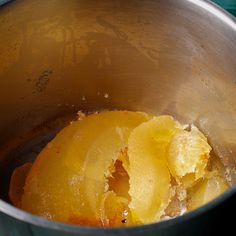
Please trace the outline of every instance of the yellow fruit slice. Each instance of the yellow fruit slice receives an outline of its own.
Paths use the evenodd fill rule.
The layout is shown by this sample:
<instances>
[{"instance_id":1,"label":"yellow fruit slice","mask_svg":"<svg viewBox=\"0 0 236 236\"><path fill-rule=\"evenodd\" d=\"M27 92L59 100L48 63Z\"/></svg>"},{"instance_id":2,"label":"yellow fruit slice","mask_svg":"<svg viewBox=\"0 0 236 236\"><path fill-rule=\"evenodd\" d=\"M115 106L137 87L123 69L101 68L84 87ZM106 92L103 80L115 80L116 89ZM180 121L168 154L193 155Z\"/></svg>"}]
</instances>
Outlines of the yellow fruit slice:
<instances>
[{"instance_id":1,"label":"yellow fruit slice","mask_svg":"<svg viewBox=\"0 0 236 236\"><path fill-rule=\"evenodd\" d=\"M109 191L110 190L111 190L115 192L118 196L121 196L127 199L128 200L130 200L130 197L128 193L129 189L129 176L125 169L124 169L122 161L119 160L119 159L115 162L114 166L114 170L112 172L112 176L108 178Z\"/></svg>"},{"instance_id":2,"label":"yellow fruit slice","mask_svg":"<svg viewBox=\"0 0 236 236\"><path fill-rule=\"evenodd\" d=\"M145 113L121 111L114 111L90 115L79 121L74 122L59 133L44 149L37 158L27 178L22 199L22 208L27 211L54 220L73 223L85 222L89 225L102 225L101 219L101 211L103 195L108 189L107 179L111 174L109 169L119 156L119 153L127 146L129 134L132 130L140 124L151 118Z\"/></svg>"},{"instance_id":3,"label":"yellow fruit slice","mask_svg":"<svg viewBox=\"0 0 236 236\"><path fill-rule=\"evenodd\" d=\"M225 191L229 186L225 179L219 175L215 173L213 173L207 178L202 180L198 183L189 191L188 198L188 210L192 210L203 205L208 202L215 198Z\"/></svg>"},{"instance_id":4,"label":"yellow fruit slice","mask_svg":"<svg viewBox=\"0 0 236 236\"><path fill-rule=\"evenodd\" d=\"M194 126L192 126L190 131L186 131L184 130L176 134L173 138L170 144L167 157L168 161L168 165L172 175L177 178L186 177L182 180L189 186L196 180L203 177L205 173L205 169L209 158L209 154L211 150L210 146L207 142L207 140L203 134Z\"/></svg>"},{"instance_id":5,"label":"yellow fruit slice","mask_svg":"<svg viewBox=\"0 0 236 236\"><path fill-rule=\"evenodd\" d=\"M129 162L128 151L128 147L127 147L123 150L122 150L118 159L119 160L122 162L122 165L124 169L127 173L128 175L129 173Z\"/></svg>"},{"instance_id":6,"label":"yellow fruit slice","mask_svg":"<svg viewBox=\"0 0 236 236\"><path fill-rule=\"evenodd\" d=\"M128 201L125 197L117 196L113 191L109 191L104 194L103 204L101 214L101 218L103 225L103 226L107 227L116 226L123 226L132 225L132 220L130 212L128 205Z\"/></svg>"},{"instance_id":7,"label":"yellow fruit slice","mask_svg":"<svg viewBox=\"0 0 236 236\"><path fill-rule=\"evenodd\" d=\"M192 210L204 204L225 191L229 186L216 169L208 173L206 169L211 149L205 136L194 126L188 131L170 116L164 116L154 117L145 113L122 111L110 111L92 114L88 116L80 115L79 120L73 122L65 128L44 148L35 161L33 165L27 164L15 169L12 175L9 192L9 196L13 204L31 213L45 217L50 220L54 220L74 224L103 227L136 225L156 222L162 219L183 214L186 210Z\"/></svg>"},{"instance_id":8,"label":"yellow fruit slice","mask_svg":"<svg viewBox=\"0 0 236 236\"><path fill-rule=\"evenodd\" d=\"M15 206L20 207L21 205L21 201L24 190L23 189L25 184L25 180L32 166L32 163L25 163L25 164L19 167L15 168L11 176L10 182L9 193L9 197L11 201Z\"/></svg>"},{"instance_id":9,"label":"yellow fruit slice","mask_svg":"<svg viewBox=\"0 0 236 236\"><path fill-rule=\"evenodd\" d=\"M170 200L170 176L166 161L166 150L173 136L182 129L181 125L169 116L162 116L151 119L151 120L140 125L131 132L128 143L129 168L130 186L129 193L131 197L130 208L134 221L141 223L151 223L159 220Z\"/></svg>"}]
</instances>

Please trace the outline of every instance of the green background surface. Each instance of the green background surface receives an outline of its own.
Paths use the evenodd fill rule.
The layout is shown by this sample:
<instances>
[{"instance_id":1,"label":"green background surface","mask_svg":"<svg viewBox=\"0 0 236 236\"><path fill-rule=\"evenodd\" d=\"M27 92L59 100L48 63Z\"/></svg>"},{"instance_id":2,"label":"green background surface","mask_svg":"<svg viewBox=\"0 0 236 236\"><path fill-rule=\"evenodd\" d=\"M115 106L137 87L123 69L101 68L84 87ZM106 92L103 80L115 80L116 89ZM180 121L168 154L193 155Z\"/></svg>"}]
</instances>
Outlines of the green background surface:
<instances>
[{"instance_id":1,"label":"green background surface","mask_svg":"<svg viewBox=\"0 0 236 236\"><path fill-rule=\"evenodd\" d=\"M235 16L236 16L236 0L211 0L216 3L228 11ZM4 4L5 3L11 1L9 0L0 0L0 5Z\"/></svg>"},{"instance_id":2,"label":"green background surface","mask_svg":"<svg viewBox=\"0 0 236 236\"><path fill-rule=\"evenodd\" d=\"M235 16L236 16L236 0L214 0L212 1L216 3L228 11Z\"/></svg>"},{"instance_id":3,"label":"green background surface","mask_svg":"<svg viewBox=\"0 0 236 236\"><path fill-rule=\"evenodd\" d=\"M236 16L236 0L211 0L216 3L228 11L235 16ZM1 5L10 1L11 0L0 0L0 5Z\"/></svg>"}]
</instances>

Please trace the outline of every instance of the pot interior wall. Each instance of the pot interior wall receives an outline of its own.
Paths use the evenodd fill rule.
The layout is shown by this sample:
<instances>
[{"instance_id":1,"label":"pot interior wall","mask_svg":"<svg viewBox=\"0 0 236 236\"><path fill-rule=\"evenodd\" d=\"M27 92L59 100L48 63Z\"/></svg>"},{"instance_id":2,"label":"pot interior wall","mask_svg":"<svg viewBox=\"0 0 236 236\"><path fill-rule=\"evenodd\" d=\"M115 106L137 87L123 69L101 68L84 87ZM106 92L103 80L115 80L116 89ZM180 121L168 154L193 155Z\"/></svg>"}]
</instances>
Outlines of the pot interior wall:
<instances>
[{"instance_id":1,"label":"pot interior wall","mask_svg":"<svg viewBox=\"0 0 236 236\"><path fill-rule=\"evenodd\" d=\"M28 159L33 159L48 140L80 110L88 112L106 109L122 109L146 111L156 114L171 114L182 122L195 123L208 136L216 154L223 163L225 174L230 178L232 185L236 180L235 170L236 166L236 109L236 59L236 32L215 16L211 15L205 10L192 5L187 1L164 0L154 1L149 0L113 1L106 0L98 1L56 0L52 1L24 0L13 2L0 8L0 105L1 109L0 126L0 143L1 147L0 164L1 182L4 190L1 194L2 198L7 199L7 188L9 176L12 169Z\"/></svg>"}]
</instances>

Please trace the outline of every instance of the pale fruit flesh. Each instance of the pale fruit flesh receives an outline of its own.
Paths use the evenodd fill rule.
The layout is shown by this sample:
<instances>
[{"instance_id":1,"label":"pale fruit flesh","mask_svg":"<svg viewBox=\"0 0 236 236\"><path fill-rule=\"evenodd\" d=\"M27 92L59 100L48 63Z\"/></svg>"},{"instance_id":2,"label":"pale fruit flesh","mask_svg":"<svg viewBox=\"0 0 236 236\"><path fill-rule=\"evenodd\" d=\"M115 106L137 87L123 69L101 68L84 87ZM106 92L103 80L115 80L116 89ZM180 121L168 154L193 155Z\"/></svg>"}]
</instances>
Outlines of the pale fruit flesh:
<instances>
[{"instance_id":1,"label":"pale fruit flesh","mask_svg":"<svg viewBox=\"0 0 236 236\"><path fill-rule=\"evenodd\" d=\"M169 143L174 134L179 131L181 127L179 123L175 122L172 117L166 116L160 116L144 123L133 130L129 138L128 147L129 164L130 186L129 193L131 197L130 208L133 216L136 221L143 223L154 222L160 219L163 214L165 209L169 202L170 198L170 176L166 161L166 150Z\"/></svg>"},{"instance_id":2,"label":"pale fruit flesh","mask_svg":"<svg viewBox=\"0 0 236 236\"><path fill-rule=\"evenodd\" d=\"M171 141L168 150L168 165L170 169L171 174L175 177L180 179L182 178L185 183L190 186L193 182L203 177L205 173L206 168L210 154L211 148L206 139L204 135L194 126L192 126L190 131L183 130L175 135Z\"/></svg>"},{"instance_id":3,"label":"pale fruit flesh","mask_svg":"<svg viewBox=\"0 0 236 236\"><path fill-rule=\"evenodd\" d=\"M73 122L72 124L62 130L45 148L40 154L34 164L26 180L24 191L22 198L22 209L38 215L44 216L50 219L69 223L73 219L82 219L92 219L93 225L101 225L100 212L103 196L107 189L107 178L110 174L109 167L119 156L120 151L127 146L129 132L141 123L147 121L148 117L145 113L123 112L116 111L112 112L105 112L88 116L82 120Z\"/></svg>"},{"instance_id":4,"label":"pale fruit flesh","mask_svg":"<svg viewBox=\"0 0 236 236\"><path fill-rule=\"evenodd\" d=\"M21 199L24 192L23 188L24 188L26 178L32 166L32 164L30 163L26 163L21 166L16 168L15 168L11 176L10 184L9 189L9 197L11 201L15 206L20 207L21 207Z\"/></svg>"},{"instance_id":5,"label":"pale fruit flesh","mask_svg":"<svg viewBox=\"0 0 236 236\"><path fill-rule=\"evenodd\" d=\"M143 112L115 111L106 111L85 116L80 114L80 119L71 123L61 131L57 135L41 152L33 164L27 164L14 170L12 175L9 192L10 199L15 206L34 214L56 221L73 224L101 227L126 226L151 223L170 217L175 217L202 205L206 203L223 192L228 188L227 182L216 169L209 172L208 168L211 149L205 136L193 124L190 130L185 130L188 126L182 125L170 116L161 116L157 117Z\"/></svg>"},{"instance_id":6,"label":"pale fruit flesh","mask_svg":"<svg viewBox=\"0 0 236 236\"><path fill-rule=\"evenodd\" d=\"M188 210L192 210L197 208L207 203L221 194L226 190L229 186L225 179L220 176L216 171L212 171L214 172L208 174L209 176L202 180L189 190L188 203Z\"/></svg>"}]
</instances>

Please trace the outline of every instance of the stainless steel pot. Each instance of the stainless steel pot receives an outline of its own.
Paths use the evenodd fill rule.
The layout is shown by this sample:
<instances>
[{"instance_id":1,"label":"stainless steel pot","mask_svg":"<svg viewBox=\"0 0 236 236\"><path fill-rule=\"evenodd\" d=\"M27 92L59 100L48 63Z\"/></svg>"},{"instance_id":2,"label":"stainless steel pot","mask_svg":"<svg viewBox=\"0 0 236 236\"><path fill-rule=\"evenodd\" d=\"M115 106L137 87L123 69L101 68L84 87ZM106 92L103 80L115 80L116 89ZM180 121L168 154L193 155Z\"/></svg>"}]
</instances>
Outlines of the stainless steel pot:
<instances>
[{"instance_id":1,"label":"stainless steel pot","mask_svg":"<svg viewBox=\"0 0 236 236\"><path fill-rule=\"evenodd\" d=\"M0 196L4 200L0 200L0 235L34 235L38 236L69 235L201 235L210 235L217 231L220 224L230 228L230 221L222 220L222 215L230 209L235 209L236 175L236 23L234 18L208 1L198 0L131 0L127 1L91 0L53 0L49 1L31 0L18 0L5 5L0 8L0 143L1 147L0 164ZM196 124L208 136L222 172L229 180L232 186L230 190L212 202L192 212L171 220L150 225L126 228L101 229L86 227L78 227L49 221L22 211L7 203L7 188L10 174L13 168L29 159L34 158L40 149L72 115L79 110L92 111L101 109L119 109L140 110L160 114L171 114L181 121Z\"/></svg>"}]
</instances>

